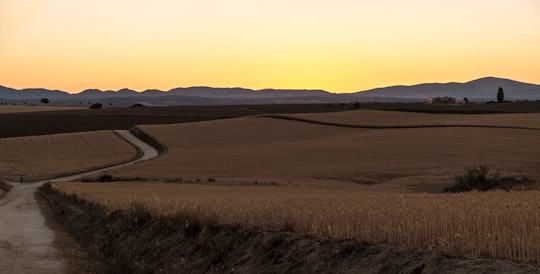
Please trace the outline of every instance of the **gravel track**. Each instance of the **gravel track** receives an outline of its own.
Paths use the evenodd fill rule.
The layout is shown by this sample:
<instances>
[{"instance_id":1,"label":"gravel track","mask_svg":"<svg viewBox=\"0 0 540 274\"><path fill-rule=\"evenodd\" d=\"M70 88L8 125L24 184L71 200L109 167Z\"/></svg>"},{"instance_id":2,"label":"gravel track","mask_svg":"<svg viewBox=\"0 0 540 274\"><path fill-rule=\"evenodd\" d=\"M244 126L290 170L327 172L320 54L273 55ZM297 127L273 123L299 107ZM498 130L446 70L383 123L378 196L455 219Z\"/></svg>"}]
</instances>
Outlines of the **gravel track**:
<instances>
[{"instance_id":1,"label":"gravel track","mask_svg":"<svg viewBox=\"0 0 540 274\"><path fill-rule=\"evenodd\" d=\"M61 273L66 272L66 260L54 242L56 236L55 232L46 225L46 220L39 208L35 196L36 191L44 182L71 181L82 177L148 160L158 156L158 152L153 148L133 135L128 130L117 130L118 135L138 148L142 153L141 157L125 163L95 170L54 179L22 184L10 182L14 187L0 201L0 272L5 273Z\"/></svg>"}]
</instances>

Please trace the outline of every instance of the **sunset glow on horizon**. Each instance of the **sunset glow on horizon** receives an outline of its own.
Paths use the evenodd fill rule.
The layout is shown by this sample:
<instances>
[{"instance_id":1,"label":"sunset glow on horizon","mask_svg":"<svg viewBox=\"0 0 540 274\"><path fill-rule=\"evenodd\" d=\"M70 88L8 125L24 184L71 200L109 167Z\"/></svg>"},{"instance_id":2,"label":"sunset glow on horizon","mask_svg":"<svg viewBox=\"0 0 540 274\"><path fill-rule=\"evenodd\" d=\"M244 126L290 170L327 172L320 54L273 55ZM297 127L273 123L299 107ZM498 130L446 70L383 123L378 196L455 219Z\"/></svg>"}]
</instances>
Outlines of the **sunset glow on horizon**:
<instances>
[{"instance_id":1,"label":"sunset glow on horizon","mask_svg":"<svg viewBox=\"0 0 540 274\"><path fill-rule=\"evenodd\" d=\"M211 0L188 1L100 0L0 0L0 85L15 88L38 87L63 90L74 93L90 88L109 90L128 88L140 91L147 89L168 90L172 88L195 86L295 89L322 89L332 92L352 92L385 86L431 82L464 82L487 76L493 76L540 84L540 0L443 0L439 1L423 0L402 1L396 0L371 1L349 0L299 0L293 1L233 0L229 1Z\"/></svg>"}]
</instances>

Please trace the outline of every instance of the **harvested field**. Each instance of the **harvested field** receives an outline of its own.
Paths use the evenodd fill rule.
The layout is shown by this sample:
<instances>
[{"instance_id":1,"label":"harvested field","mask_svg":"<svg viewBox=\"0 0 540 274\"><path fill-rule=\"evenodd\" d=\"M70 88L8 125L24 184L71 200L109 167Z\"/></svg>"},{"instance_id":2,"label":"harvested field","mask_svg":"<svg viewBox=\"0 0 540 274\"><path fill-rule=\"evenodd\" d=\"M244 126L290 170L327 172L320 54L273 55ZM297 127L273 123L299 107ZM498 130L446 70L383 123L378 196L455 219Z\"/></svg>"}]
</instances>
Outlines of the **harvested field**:
<instances>
[{"instance_id":1,"label":"harvested field","mask_svg":"<svg viewBox=\"0 0 540 274\"><path fill-rule=\"evenodd\" d=\"M492 103L488 104L482 103L445 105L420 103L390 103L370 102L360 103L360 108L365 109L397 111L432 113L443 113L454 114L458 113L465 114L510 113L536 113L540 112L540 100L534 101L519 101L500 103Z\"/></svg>"},{"instance_id":2,"label":"harvested field","mask_svg":"<svg viewBox=\"0 0 540 274\"><path fill-rule=\"evenodd\" d=\"M279 184L283 185L308 183L313 184L356 184L370 190L397 191L410 190L439 191L453 182L453 177L465 168L473 165L484 164L504 175L524 176L540 181L540 131L490 128L427 128L405 129L361 129L337 127L266 118L250 117L209 122L169 125L151 125L139 127L167 147L168 152L161 157L135 167L128 167L115 170L111 174L117 177L142 177L148 180L186 181L191 182L212 180L219 183L250 184ZM396 120L402 114L393 112Z\"/></svg>"},{"instance_id":3,"label":"harvested field","mask_svg":"<svg viewBox=\"0 0 540 274\"><path fill-rule=\"evenodd\" d=\"M540 129L540 113L521 113L499 114L434 114L410 112L402 112L371 110L358 110L332 113L319 113L299 114L283 115L286 117L298 118L316 122L346 125L349 126L375 126L394 127L413 126L422 127L451 125L474 126L513 127L519 127Z\"/></svg>"},{"instance_id":4,"label":"harvested field","mask_svg":"<svg viewBox=\"0 0 540 274\"><path fill-rule=\"evenodd\" d=\"M445 194L372 192L355 189L340 189L305 186L296 187L260 186L232 186L153 183L125 183L87 184L83 183L55 183L55 187L65 193L75 193L85 199L107 206L110 211L118 209L128 210L134 203L144 204L153 214L164 216L180 213L196 217L204 223L215 222L222 224L240 224L245 227L277 231L284 229L325 239L352 239L362 242L437 250L450 255L474 258L485 257L540 264L540 248L537 244L540 240L540 191Z\"/></svg>"},{"instance_id":5,"label":"harvested field","mask_svg":"<svg viewBox=\"0 0 540 274\"><path fill-rule=\"evenodd\" d=\"M81 107L61 106L29 106L9 105L0 105L0 114L7 113L17 113L38 112L50 111L67 110L77 110L82 109Z\"/></svg>"},{"instance_id":6,"label":"harvested field","mask_svg":"<svg viewBox=\"0 0 540 274\"><path fill-rule=\"evenodd\" d=\"M0 139L0 174L2 178L18 181L22 175L24 181L30 181L49 178L74 173L127 161L137 156L137 150L130 144L111 131L99 131L95 132L74 133L27 137L7 138Z\"/></svg>"},{"instance_id":7,"label":"harvested field","mask_svg":"<svg viewBox=\"0 0 540 274\"><path fill-rule=\"evenodd\" d=\"M0 113L0 138L23 136L28 136L87 131L128 129L136 125L155 124L169 124L193 122L268 114L317 113L340 112L348 109L345 104L284 104L282 105L237 105L215 106L182 106L160 107L85 109L64 110L41 112L9 113ZM421 103L362 103L360 109L396 110L411 112L438 113L515 113L540 112L540 101L538 102L516 102L500 104L439 105L429 105Z\"/></svg>"}]
</instances>

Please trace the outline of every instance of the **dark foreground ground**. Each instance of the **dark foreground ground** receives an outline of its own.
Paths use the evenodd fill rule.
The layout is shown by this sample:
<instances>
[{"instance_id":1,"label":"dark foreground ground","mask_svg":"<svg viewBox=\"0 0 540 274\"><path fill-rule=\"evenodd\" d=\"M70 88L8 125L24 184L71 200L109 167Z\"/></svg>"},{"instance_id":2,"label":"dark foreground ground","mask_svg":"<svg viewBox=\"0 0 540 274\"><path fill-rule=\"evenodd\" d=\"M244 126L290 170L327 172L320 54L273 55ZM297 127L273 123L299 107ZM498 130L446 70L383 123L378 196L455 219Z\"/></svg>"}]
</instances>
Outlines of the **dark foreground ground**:
<instances>
[{"instance_id":1,"label":"dark foreground ground","mask_svg":"<svg viewBox=\"0 0 540 274\"><path fill-rule=\"evenodd\" d=\"M532 102L513 102L498 104L439 105L429 105L421 103L362 103L358 105L350 104L303 104L269 105L238 105L216 106L184 106L162 107L111 108L21 113L12 113L0 114L0 138L51 134L100 130L121 129L129 129L135 125L154 124L166 124L192 122L231 118L253 115L270 114L281 114L327 112L341 111L353 109L368 109L438 113L465 113L476 114L483 113L540 112L540 101Z\"/></svg>"},{"instance_id":2,"label":"dark foreground ground","mask_svg":"<svg viewBox=\"0 0 540 274\"><path fill-rule=\"evenodd\" d=\"M415 249L404 249L390 246L365 244L353 241L337 241L317 239L300 235L287 231L266 231L243 228L239 226L224 226L216 224L214 220L198 220L196 216L178 215L165 217L152 215L141 205L133 205L130 210L109 212L100 205L93 204L73 195L65 195L56 191L46 184L40 190L40 194L51 209L53 218L64 226L67 231L82 248L91 261L101 263L92 265L82 264L80 271L86 272L93 271L104 273L540 273L540 267L510 262L481 259L472 260L447 257L434 251Z\"/></svg>"}]
</instances>

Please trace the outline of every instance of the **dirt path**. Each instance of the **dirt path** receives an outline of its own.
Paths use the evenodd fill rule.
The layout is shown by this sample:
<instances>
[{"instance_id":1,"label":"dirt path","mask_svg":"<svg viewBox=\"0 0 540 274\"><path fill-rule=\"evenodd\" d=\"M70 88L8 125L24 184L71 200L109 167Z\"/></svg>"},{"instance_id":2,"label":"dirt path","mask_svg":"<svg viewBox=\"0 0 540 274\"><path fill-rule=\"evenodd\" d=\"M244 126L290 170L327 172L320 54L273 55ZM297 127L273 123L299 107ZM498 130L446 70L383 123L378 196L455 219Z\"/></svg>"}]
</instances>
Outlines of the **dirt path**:
<instances>
[{"instance_id":1,"label":"dirt path","mask_svg":"<svg viewBox=\"0 0 540 274\"><path fill-rule=\"evenodd\" d=\"M14 187L0 202L0 217L2 221L0 224L0 269L6 273L60 273L64 272L65 261L61 258L59 251L54 247L53 243L55 236L54 232L45 226L45 219L41 213L34 197L34 193L41 184L32 184Z\"/></svg>"},{"instance_id":2,"label":"dirt path","mask_svg":"<svg viewBox=\"0 0 540 274\"><path fill-rule=\"evenodd\" d=\"M27 184L12 183L14 186L0 202L0 272L5 273L62 273L66 271L66 262L61 253L53 243L56 236L54 231L45 224L45 219L38 206L35 196L36 189L46 182L53 181L70 181L81 177L124 166L130 165L156 157L158 153L155 149L138 139L126 130L115 131L125 139L139 148L144 153L140 158L126 163L79 174Z\"/></svg>"}]
</instances>

